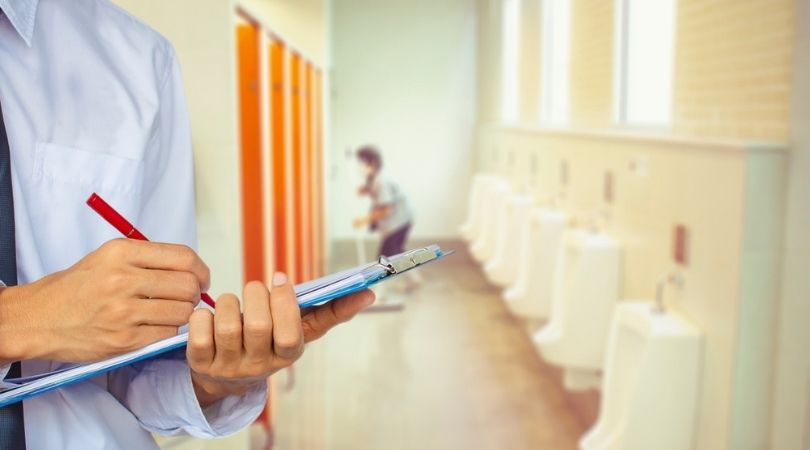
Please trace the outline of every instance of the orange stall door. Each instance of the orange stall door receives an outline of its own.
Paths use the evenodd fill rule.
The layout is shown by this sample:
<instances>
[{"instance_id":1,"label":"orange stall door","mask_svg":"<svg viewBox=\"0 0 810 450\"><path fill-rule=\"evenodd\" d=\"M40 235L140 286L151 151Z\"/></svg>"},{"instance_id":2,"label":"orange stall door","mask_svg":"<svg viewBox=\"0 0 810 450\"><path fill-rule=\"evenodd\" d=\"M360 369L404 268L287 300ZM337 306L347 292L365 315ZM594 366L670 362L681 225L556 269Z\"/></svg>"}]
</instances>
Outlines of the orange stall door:
<instances>
[{"instance_id":1,"label":"orange stall door","mask_svg":"<svg viewBox=\"0 0 810 450\"><path fill-rule=\"evenodd\" d=\"M311 130L312 130L311 83L312 65L305 62L302 69L302 93L301 97L302 119L302 147L301 151L302 165L302 202L301 206L303 227L302 231L302 250L304 259L302 268L304 280L313 279L313 233L312 202L313 185L311 151L313 146Z\"/></svg>"},{"instance_id":2,"label":"orange stall door","mask_svg":"<svg viewBox=\"0 0 810 450\"><path fill-rule=\"evenodd\" d=\"M242 193L241 198L243 237L243 260L245 281L256 280L264 280L263 193L262 178L261 131L259 30L252 24L237 25L236 34L238 62L239 126L240 138L240 161Z\"/></svg>"},{"instance_id":3,"label":"orange stall door","mask_svg":"<svg viewBox=\"0 0 810 450\"><path fill-rule=\"evenodd\" d=\"M310 215L312 223L312 254L313 276L317 277L323 275L324 246L323 237L323 194L322 190L323 178L322 124L323 120L321 105L321 79L319 70L313 69L311 75L311 97L310 101L312 130L311 131L312 142L310 154L312 185Z\"/></svg>"},{"instance_id":4,"label":"orange stall door","mask_svg":"<svg viewBox=\"0 0 810 450\"><path fill-rule=\"evenodd\" d=\"M304 197L303 191L302 168L303 164L302 156L301 94L301 57L297 54L293 54L291 58L290 78L290 110L291 114L292 174L293 205L291 209L293 213L293 242L291 276L297 282L303 281L304 267L303 239L304 217L301 205Z\"/></svg>"},{"instance_id":5,"label":"orange stall door","mask_svg":"<svg viewBox=\"0 0 810 450\"><path fill-rule=\"evenodd\" d=\"M287 167L289 159L285 143L286 121L284 96L286 91L284 66L285 46L281 41L274 41L269 45L270 81L271 96L270 101L271 121L270 126L272 138L271 145L271 162L270 173L272 173L272 217L274 228L273 242L275 270L287 272L291 269L288 260L287 241L290 235L288 224L290 205L287 198L289 177Z\"/></svg>"},{"instance_id":6,"label":"orange stall door","mask_svg":"<svg viewBox=\"0 0 810 450\"><path fill-rule=\"evenodd\" d=\"M318 205L320 201L320 184L319 169L322 157L320 153L319 131L321 121L318 109L318 81L316 76L317 72L314 67L310 67L307 76L310 80L309 113L309 121L310 125L309 134L310 141L309 152L309 171L310 187L309 198L309 214L310 226L309 233L312 244L310 251L310 265L313 277L321 275L320 265L321 255L321 243L318 235L319 231L318 221L320 220L318 212Z\"/></svg>"}]
</instances>

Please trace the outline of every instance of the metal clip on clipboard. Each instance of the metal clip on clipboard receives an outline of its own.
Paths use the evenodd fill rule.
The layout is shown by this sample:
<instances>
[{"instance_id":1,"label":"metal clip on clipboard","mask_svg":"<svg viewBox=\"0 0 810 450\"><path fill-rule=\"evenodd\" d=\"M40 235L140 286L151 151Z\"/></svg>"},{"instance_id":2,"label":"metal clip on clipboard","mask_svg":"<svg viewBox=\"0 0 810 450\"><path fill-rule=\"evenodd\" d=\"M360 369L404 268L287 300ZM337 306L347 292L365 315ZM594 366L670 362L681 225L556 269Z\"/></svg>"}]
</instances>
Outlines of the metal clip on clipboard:
<instances>
[{"instance_id":1,"label":"metal clip on clipboard","mask_svg":"<svg viewBox=\"0 0 810 450\"><path fill-rule=\"evenodd\" d=\"M417 249L389 258L380 255L377 265L382 266L388 273L388 275L395 275L416 267L420 265L438 258L437 250L436 246L424 247L426 248Z\"/></svg>"}]
</instances>

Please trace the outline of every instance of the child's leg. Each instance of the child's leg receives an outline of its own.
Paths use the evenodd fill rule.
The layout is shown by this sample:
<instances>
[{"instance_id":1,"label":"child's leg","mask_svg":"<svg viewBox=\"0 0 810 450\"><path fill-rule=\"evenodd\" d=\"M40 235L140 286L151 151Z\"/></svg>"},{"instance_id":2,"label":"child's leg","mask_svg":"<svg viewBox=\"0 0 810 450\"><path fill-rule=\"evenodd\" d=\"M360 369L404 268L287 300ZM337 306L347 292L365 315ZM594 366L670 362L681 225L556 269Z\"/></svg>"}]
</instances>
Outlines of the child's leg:
<instances>
[{"instance_id":1,"label":"child's leg","mask_svg":"<svg viewBox=\"0 0 810 450\"><path fill-rule=\"evenodd\" d=\"M392 232L383 236L379 254L388 257L404 252L404 245L410 230L410 223Z\"/></svg>"}]
</instances>

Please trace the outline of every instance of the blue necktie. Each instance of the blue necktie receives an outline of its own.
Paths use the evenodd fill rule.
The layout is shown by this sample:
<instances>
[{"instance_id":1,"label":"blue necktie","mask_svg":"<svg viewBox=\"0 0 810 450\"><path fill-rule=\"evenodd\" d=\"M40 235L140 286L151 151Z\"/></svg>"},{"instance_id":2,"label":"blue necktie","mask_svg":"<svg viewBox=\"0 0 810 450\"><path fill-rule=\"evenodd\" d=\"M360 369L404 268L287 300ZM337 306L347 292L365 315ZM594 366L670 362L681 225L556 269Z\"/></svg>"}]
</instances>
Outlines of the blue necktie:
<instances>
[{"instance_id":1,"label":"blue necktie","mask_svg":"<svg viewBox=\"0 0 810 450\"><path fill-rule=\"evenodd\" d=\"M0 105L0 279L7 285L11 286L17 284L15 230L13 196L11 180L11 169L10 150L2 112L2 105ZM25 450L25 439L23 411L23 404L20 402L0 409L0 450ZM20 362L13 364L6 378L20 377Z\"/></svg>"}]
</instances>

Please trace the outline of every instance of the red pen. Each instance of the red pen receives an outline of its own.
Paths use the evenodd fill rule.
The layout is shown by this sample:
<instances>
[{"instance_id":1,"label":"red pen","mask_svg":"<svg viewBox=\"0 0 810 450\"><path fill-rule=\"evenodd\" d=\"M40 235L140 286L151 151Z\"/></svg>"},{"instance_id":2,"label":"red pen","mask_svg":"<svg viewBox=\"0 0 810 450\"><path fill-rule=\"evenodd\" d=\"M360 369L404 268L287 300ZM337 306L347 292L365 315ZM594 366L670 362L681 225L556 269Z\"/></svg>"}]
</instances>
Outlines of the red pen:
<instances>
[{"instance_id":1,"label":"red pen","mask_svg":"<svg viewBox=\"0 0 810 450\"><path fill-rule=\"evenodd\" d=\"M145 241L149 240L127 220L122 216L111 206L97 194L93 193L86 202L90 207L123 235L128 238ZM201 299L211 307L215 307L215 301L206 293L201 293Z\"/></svg>"}]
</instances>

